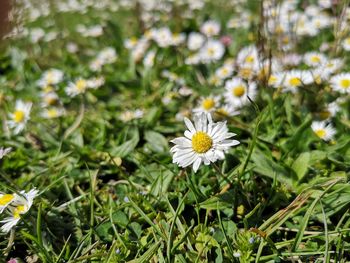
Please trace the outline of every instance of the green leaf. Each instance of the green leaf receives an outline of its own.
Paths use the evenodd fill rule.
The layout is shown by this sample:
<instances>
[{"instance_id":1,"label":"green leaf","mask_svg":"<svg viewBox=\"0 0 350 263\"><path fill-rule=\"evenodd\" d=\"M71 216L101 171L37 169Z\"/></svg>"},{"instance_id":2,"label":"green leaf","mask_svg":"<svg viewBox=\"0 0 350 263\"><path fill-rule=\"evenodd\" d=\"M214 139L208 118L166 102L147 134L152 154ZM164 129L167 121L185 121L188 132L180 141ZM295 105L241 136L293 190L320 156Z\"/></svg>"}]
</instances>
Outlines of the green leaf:
<instances>
[{"instance_id":1,"label":"green leaf","mask_svg":"<svg viewBox=\"0 0 350 263\"><path fill-rule=\"evenodd\" d=\"M167 152L168 150L168 140L161 134L157 132L153 131L146 131L144 137L147 142L150 149L155 152Z\"/></svg>"},{"instance_id":2,"label":"green leaf","mask_svg":"<svg viewBox=\"0 0 350 263\"><path fill-rule=\"evenodd\" d=\"M292 167L292 168L295 172L297 176L299 181L304 177L307 172L310 159L310 154L309 152L305 152L301 154L300 154L297 159L293 162Z\"/></svg>"},{"instance_id":3,"label":"green leaf","mask_svg":"<svg viewBox=\"0 0 350 263\"><path fill-rule=\"evenodd\" d=\"M113 156L117 156L122 158L126 156L132 152L135 148L137 145L139 141L139 133L138 129L134 128L130 133L131 133L131 139L127 141L113 149L112 149L111 153Z\"/></svg>"},{"instance_id":4,"label":"green leaf","mask_svg":"<svg viewBox=\"0 0 350 263\"><path fill-rule=\"evenodd\" d=\"M271 178L273 180L276 174L276 179L280 182L287 185L292 189L293 183L297 181L297 178L293 170L288 170L282 166L276 163L271 159L267 158L262 152L254 152L252 155L252 160L255 166L254 171L262 175L264 175Z\"/></svg>"},{"instance_id":5,"label":"green leaf","mask_svg":"<svg viewBox=\"0 0 350 263\"><path fill-rule=\"evenodd\" d=\"M126 227L128 225L129 221L128 216L127 218L126 214L121 211L116 211L118 212L113 213L112 217L113 223L118 225L122 227Z\"/></svg>"}]
</instances>

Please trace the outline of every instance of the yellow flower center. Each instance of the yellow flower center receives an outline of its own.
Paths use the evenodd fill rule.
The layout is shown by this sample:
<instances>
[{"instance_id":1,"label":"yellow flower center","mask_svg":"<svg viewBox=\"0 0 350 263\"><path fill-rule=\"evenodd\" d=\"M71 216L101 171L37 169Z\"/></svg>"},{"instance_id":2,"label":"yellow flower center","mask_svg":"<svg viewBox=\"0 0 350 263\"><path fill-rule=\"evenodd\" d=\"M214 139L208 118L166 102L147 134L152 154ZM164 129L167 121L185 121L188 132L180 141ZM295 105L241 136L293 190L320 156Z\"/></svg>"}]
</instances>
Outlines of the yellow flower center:
<instances>
[{"instance_id":1,"label":"yellow flower center","mask_svg":"<svg viewBox=\"0 0 350 263\"><path fill-rule=\"evenodd\" d=\"M234 87L232 91L233 95L236 97L242 97L245 93L245 87L243 85L239 85L239 86Z\"/></svg>"},{"instance_id":2,"label":"yellow flower center","mask_svg":"<svg viewBox=\"0 0 350 263\"><path fill-rule=\"evenodd\" d=\"M55 109L49 109L47 112L48 117L50 118L54 118L58 116L58 111Z\"/></svg>"},{"instance_id":3,"label":"yellow flower center","mask_svg":"<svg viewBox=\"0 0 350 263\"><path fill-rule=\"evenodd\" d=\"M239 74L245 79L251 78L249 77L251 76L253 72L251 68L242 68L241 70L240 68Z\"/></svg>"},{"instance_id":4,"label":"yellow flower center","mask_svg":"<svg viewBox=\"0 0 350 263\"><path fill-rule=\"evenodd\" d=\"M319 57L315 55L316 56L312 56L311 59L311 61L314 63L319 63L320 61L320 57Z\"/></svg>"},{"instance_id":5,"label":"yellow flower center","mask_svg":"<svg viewBox=\"0 0 350 263\"><path fill-rule=\"evenodd\" d=\"M213 48L208 48L208 50L207 51L210 56L213 56L215 53L215 49Z\"/></svg>"},{"instance_id":6,"label":"yellow flower center","mask_svg":"<svg viewBox=\"0 0 350 263\"><path fill-rule=\"evenodd\" d=\"M227 116L226 117L230 114L223 108L219 108L217 111L218 114L223 116Z\"/></svg>"},{"instance_id":7,"label":"yellow flower center","mask_svg":"<svg viewBox=\"0 0 350 263\"><path fill-rule=\"evenodd\" d=\"M301 85L301 81L300 78L296 77L293 77L289 79L289 84L292 86L297 86Z\"/></svg>"},{"instance_id":8,"label":"yellow flower center","mask_svg":"<svg viewBox=\"0 0 350 263\"><path fill-rule=\"evenodd\" d=\"M14 218L18 218L20 217L20 213L21 215L26 209L27 208L23 205L19 205L21 206L17 206L14 211L13 214Z\"/></svg>"},{"instance_id":9,"label":"yellow flower center","mask_svg":"<svg viewBox=\"0 0 350 263\"><path fill-rule=\"evenodd\" d=\"M210 98L205 98L207 99L204 99L202 103L202 107L206 110L208 110L212 109L215 105L215 103L214 99Z\"/></svg>"},{"instance_id":10,"label":"yellow flower center","mask_svg":"<svg viewBox=\"0 0 350 263\"><path fill-rule=\"evenodd\" d=\"M87 84L86 80L81 79L76 82L76 87L79 92L84 92L86 88Z\"/></svg>"},{"instance_id":11,"label":"yellow flower center","mask_svg":"<svg viewBox=\"0 0 350 263\"><path fill-rule=\"evenodd\" d=\"M14 196L11 194L6 194L1 197L0 198L0 206L4 206L11 202L13 200Z\"/></svg>"},{"instance_id":12,"label":"yellow flower center","mask_svg":"<svg viewBox=\"0 0 350 263\"><path fill-rule=\"evenodd\" d=\"M13 117L15 122L19 123L24 121L25 115L25 113L24 112L20 110L16 110L14 113L14 117Z\"/></svg>"},{"instance_id":13,"label":"yellow flower center","mask_svg":"<svg viewBox=\"0 0 350 263\"><path fill-rule=\"evenodd\" d=\"M350 45L350 37L345 40L345 41L347 45Z\"/></svg>"},{"instance_id":14,"label":"yellow flower center","mask_svg":"<svg viewBox=\"0 0 350 263\"><path fill-rule=\"evenodd\" d=\"M348 79L342 79L340 82L341 87L345 89L349 88L350 86L350 80Z\"/></svg>"},{"instance_id":15,"label":"yellow flower center","mask_svg":"<svg viewBox=\"0 0 350 263\"><path fill-rule=\"evenodd\" d=\"M204 153L208 151L212 146L213 145L213 141L211 137L206 133L201 131L197 131L192 137L192 147L195 152L200 153Z\"/></svg>"},{"instance_id":16,"label":"yellow flower center","mask_svg":"<svg viewBox=\"0 0 350 263\"><path fill-rule=\"evenodd\" d=\"M268 83L269 85L274 84L277 82L277 77L272 75L269 77Z\"/></svg>"},{"instance_id":17,"label":"yellow flower center","mask_svg":"<svg viewBox=\"0 0 350 263\"><path fill-rule=\"evenodd\" d=\"M225 75L227 75L229 73L227 68L223 68L222 70L222 74Z\"/></svg>"},{"instance_id":18,"label":"yellow flower center","mask_svg":"<svg viewBox=\"0 0 350 263\"><path fill-rule=\"evenodd\" d=\"M254 58L251 54L249 57L248 55L245 59L246 64L247 63L251 63L254 62Z\"/></svg>"},{"instance_id":19,"label":"yellow flower center","mask_svg":"<svg viewBox=\"0 0 350 263\"><path fill-rule=\"evenodd\" d=\"M320 129L315 131L316 135L320 138L324 138L326 134L326 131L324 129Z\"/></svg>"},{"instance_id":20,"label":"yellow flower center","mask_svg":"<svg viewBox=\"0 0 350 263\"><path fill-rule=\"evenodd\" d=\"M49 86L45 86L43 90L45 93L49 93L49 92L53 91L53 87L48 85Z\"/></svg>"},{"instance_id":21,"label":"yellow flower center","mask_svg":"<svg viewBox=\"0 0 350 263\"><path fill-rule=\"evenodd\" d=\"M133 45L137 44L138 40L136 37L131 37L130 39L130 43Z\"/></svg>"},{"instance_id":22,"label":"yellow flower center","mask_svg":"<svg viewBox=\"0 0 350 263\"><path fill-rule=\"evenodd\" d=\"M54 76L52 72L51 71L47 73L46 78L48 84L52 84L54 81Z\"/></svg>"}]
</instances>

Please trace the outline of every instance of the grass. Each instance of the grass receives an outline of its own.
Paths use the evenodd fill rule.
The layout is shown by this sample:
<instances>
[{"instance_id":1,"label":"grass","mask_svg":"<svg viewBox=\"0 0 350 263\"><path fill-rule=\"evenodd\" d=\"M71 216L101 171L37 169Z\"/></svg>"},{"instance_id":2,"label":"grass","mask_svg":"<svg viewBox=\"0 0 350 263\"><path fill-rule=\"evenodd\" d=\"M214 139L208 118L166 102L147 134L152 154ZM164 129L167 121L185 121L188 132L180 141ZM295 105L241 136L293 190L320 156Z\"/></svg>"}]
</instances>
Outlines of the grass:
<instances>
[{"instance_id":1,"label":"grass","mask_svg":"<svg viewBox=\"0 0 350 263\"><path fill-rule=\"evenodd\" d=\"M202 166L196 174L189 168L182 169L172 163L170 140L183 134L186 126L175 116L180 112L190 113L202 96L223 94L223 86L216 87L208 81L225 58L235 58L240 49L250 44L262 45L277 58L285 54L274 48L274 36L264 35L260 6L252 0L242 4L243 12L227 1L208 1L202 10L195 10L191 17L184 18L183 6L174 5L169 13L154 12L162 20L155 25L168 25L174 30L186 33L199 30L201 23L209 18L222 22L222 35L233 36L233 43L226 49L225 57L216 63L192 66L184 63L190 52L183 46L160 48L154 44L148 49L157 51L155 65L147 69L141 62L135 63L123 45L125 38L141 35L139 7L124 7L118 2L119 10L88 8L86 14L75 12L52 12L31 22L25 20L25 28L43 28L46 33L53 31L59 34L53 41L32 43L28 37L7 40L0 54L0 112L2 121L1 146L12 147L12 152L2 159L0 165L0 192L18 192L36 187L40 192L29 212L23 215L20 222L9 234L0 234L0 263L15 258L32 262L228 262L348 262L350 247L350 186L348 182L350 168L349 95L332 92L327 82L302 86L297 93L285 92L267 86L263 80L258 80L258 95L242 108L239 115L225 118L230 131L236 133L241 145L230 149L223 160L208 166ZM66 112L64 116L53 119L43 119L40 92L37 83L44 71L56 67L64 72L64 80L57 85L57 93ZM345 96L339 113L331 119L337 132L333 140L326 142L317 137L310 127L313 120L318 119L326 105L340 96ZM8 128L6 123L17 99L33 102L32 112L24 131L15 136ZM314 37L300 37L293 50L299 54L318 49L325 40L339 44L338 35L328 27ZM64 89L68 82L80 78L99 77L105 77L105 85L73 98L67 96ZM104 65L100 73L90 71L89 64L96 53L108 46L113 47L118 55L116 62ZM228 29L225 24L233 14L238 15L248 11L253 14L248 28ZM103 25L103 35L98 37L85 37L75 31L76 26L82 23L86 25ZM180 96L178 82L161 76L164 69L177 74L194 93L189 96ZM343 73L349 69L349 53L340 48L325 52L330 57L340 57L344 59ZM143 109L143 116L126 121L120 120L126 110ZM70 41L79 45L76 53L69 53L66 46ZM343 7L339 4L338 9L326 11L338 19ZM306 64L300 63L299 68L307 68Z\"/></svg>"}]
</instances>

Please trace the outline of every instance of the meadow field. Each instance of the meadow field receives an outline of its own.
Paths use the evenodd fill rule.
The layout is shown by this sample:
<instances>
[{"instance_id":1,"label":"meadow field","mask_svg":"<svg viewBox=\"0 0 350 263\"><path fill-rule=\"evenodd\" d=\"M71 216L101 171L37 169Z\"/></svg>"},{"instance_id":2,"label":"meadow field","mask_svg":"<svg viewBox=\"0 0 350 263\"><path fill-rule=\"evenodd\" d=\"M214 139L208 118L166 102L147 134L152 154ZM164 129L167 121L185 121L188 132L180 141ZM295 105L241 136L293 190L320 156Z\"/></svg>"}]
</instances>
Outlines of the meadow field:
<instances>
[{"instance_id":1,"label":"meadow field","mask_svg":"<svg viewBox=\"0 0 350 263\"><path fill-rule=\"evenodd\" d=\"M0 262L14 263L143 262L163 263L212 262L350 262L350 8L348 0L62 0L5 0L0 3L0 117Z\"/></svg>"}]
</instances>

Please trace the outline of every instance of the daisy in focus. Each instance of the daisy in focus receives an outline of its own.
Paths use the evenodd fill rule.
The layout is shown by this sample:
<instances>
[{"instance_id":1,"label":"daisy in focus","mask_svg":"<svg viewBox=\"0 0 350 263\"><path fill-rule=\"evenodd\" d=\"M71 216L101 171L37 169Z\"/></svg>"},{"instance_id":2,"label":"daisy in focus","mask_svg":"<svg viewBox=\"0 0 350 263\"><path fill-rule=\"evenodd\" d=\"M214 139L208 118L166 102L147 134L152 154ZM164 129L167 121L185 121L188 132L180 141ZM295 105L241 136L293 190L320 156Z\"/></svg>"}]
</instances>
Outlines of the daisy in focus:
<instances>
[{"instance_id":1,"label":"daisy in focus","mask_svg":"<svg viewBox=\"0 0 350 263\"><path fill-rule=\"evenodd\" d=\"M10 121L9 119L7 122L8 126L12 129L15 135L19 134L25 127L25 126L27 122L30 118L30 113L32 105L32 103L30 102L24 102L21 100L17 100L19 101L16 101L15 111L14 112L9 114Z\"/></svg>"},{"instance_id":2,"label":"daisy in focus","mask_svg":"<svg viewBox=\"0 0 350 263\"><path fill-rule=\"evenodd\" d=\"M237 134L229 133L226 122L222 122L214 123L210 114L201 113L194 116L194 124L188 119L184 117L184 121L188 129L184 133L185 137L178 137L170 141L175 144L170 150L173 155L173 162L184 168L185 167L192 165L194 172L197 171L202 163L208 165L217 161L225 158L224 153L228 151L231 147L239 144L239 141L230 139Z\"/></svg>"},{"instance_id":3,"label":"daisy in focus","mask_svg":"<svg viewBox=\"0 0 350 263\"><path fill-rule=\"evenodd\" d=\"M2 199L3 199L8 202L6 208L6 212L7 212L9 216L2 220L0 223L4 223L1 227L1 231L5 233L8 233L20 220L22 215L27 213L31 207L33 203L34 198L37 196L38 192L35 188L29 191L30 192L21 191L19 195L15 194L12 195L10 194L3 195ZM1 196L0 199L1 201Z\"/></svg>"},{"instance_id":4,"label":"daisy in focus","mask_svg":"<svg viewBox=\"0 0 350 263\"><path fill-rule=\"evenodd\" d=\"M331 124L328 124L324 121L313 121L311 127L312 129L317 136L321 139L325 141L329 141L329 140L333 139L334 135L335 135L336 131Z\"/></svg>"}]
</instances>

